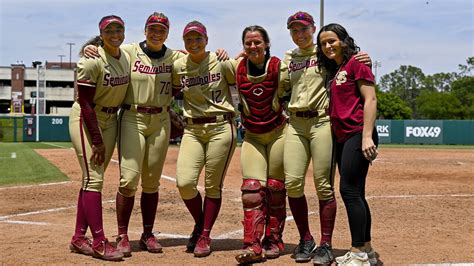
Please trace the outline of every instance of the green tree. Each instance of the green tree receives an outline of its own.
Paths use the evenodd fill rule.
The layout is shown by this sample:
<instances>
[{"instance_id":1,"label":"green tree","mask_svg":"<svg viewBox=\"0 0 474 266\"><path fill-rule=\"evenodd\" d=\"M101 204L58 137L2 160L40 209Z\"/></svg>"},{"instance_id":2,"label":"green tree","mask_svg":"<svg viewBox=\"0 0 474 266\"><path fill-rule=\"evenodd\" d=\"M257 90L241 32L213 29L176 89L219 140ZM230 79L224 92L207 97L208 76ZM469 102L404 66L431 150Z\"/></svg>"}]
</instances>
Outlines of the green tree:
<instances>
[{"instance_id":1,"label":"green tree","mask_svg":"<svg viewBox=\"0 0 474 266\"><path fill-rule=\"evenodd\" d=\"M423 83L425 76L421 69L413 66L408 66L402 65L399 69L389 74L382 76L380 80L380 86L383 91L388 91L399 97L408 104L408 106L412 109L414 118L417 118L416 99L420 94L423 87Z\"/></svg>"},{"instance_id":2,"label":"green tree","mask_svg":"<svg viewBox=\"0 0 474 266\"><path fill-rule=\"evenodd\" d=\"M459 75L464 76L472 76L472 73L471 73L474 69L474 57L469 57L466 61L467 65L465 65L459 64L458 67L460 71Z\"/></svg>"},{"instance_id":3,"label":"green tree","mask_svg":"<svg viewBox=\"0 0 474 266\"><path fill-rule=\"evenodd\" d=\"M424 80L423 81L423 89L421 90L425 90L433 92L449 92L451 89L451 83L458 78L456 73L437 73L435 74L426 76Z\"/></svg>"},{"instance_id":4,"label":"green tree","mask_svg":"<svg viewBox=\"0 0 474 266\"><path fill-rule=\"evenodd\" d=\"M385 119L396 119L394 120L410 119L412 116L412 111L410 107L399 97L392 93L388 92L382 92L378 90L376 91L377 97L378 117Z\"/></svg>"},{"instance_id":5,"label":"green tree","mask_svg":"<svg viewBox=\"0 0 474 266\"><path fill-rule=\"evenodd\" d=\"M423 91L420 96L416 100L417 104L420 118L431 119L461 119L461 114L460 102L453 93L445 92L437 92Z\"/></svg>"},{"instance_id":6,"label":"green tree","mask_svg":"<svg viewBox=\"0 0 474 266\"><path fill-rule=\"evenodd\" d=\"M453 95L459 100L460 104L461 113L460 118L463 119L474 119L474 77L470 76L465 76L458 79L451 84L451 90Z\"/></svg>"}]
</instances>

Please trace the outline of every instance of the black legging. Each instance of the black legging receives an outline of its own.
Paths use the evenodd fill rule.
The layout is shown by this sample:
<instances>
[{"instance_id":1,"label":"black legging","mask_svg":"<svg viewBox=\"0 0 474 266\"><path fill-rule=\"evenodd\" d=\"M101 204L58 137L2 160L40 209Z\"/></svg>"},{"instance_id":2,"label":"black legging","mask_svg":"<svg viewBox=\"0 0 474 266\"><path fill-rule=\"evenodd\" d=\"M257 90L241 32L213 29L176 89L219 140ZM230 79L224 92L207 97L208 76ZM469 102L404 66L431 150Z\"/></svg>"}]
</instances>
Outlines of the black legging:
<instances>
[{"instance_id":1,"label":"black legging","mask_svg":"<svg viewBox=\"0 0 474 266\"><path fill-rule=\"evenodd\" d=\"M347 212L353 247L360 247L371 240L371 215L368 203L365 198L365 184L369 166L369 162L364 156L362 152L362 131L351 137L343 143L336 143L336 159L340 176L340 193L344 202ZM378 145L378 137L377 132L374 128L373 138L375 145Z\"/></svg>"}]
</instances>

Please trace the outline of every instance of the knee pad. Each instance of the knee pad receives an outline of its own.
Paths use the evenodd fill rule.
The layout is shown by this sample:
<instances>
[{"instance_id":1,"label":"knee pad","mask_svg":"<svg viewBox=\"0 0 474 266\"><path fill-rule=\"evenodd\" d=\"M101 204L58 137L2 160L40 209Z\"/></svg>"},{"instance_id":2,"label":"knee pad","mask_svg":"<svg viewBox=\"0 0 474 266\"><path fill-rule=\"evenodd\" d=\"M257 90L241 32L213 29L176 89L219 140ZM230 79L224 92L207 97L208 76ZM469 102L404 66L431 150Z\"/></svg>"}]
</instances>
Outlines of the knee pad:
<instances>
[{"instance_id":1,"label":"knee pad","mask_svg":"<svg viewBox=\"0 0 474 266\"><path fill-rule=\"evenodd\" d=\"M242 195L242 201L244 209L258 208L259 207L263 205L265 198L265 193L264 188L261 184L259 180L251 179L244 179L241 187Z\"/></svg>"},{"instance_id":2,"label":"knee pad","mask_svg":"<svg viewBox=\"0 0 474 266\"><path fill-rule=\"evenodd\" d=\"M270 195L268 197L268 209L267 225L265 233L265 237L267 242L272 243L277 246L279 250L284 250L284 245L282 239L282 234L284 229L286 216L286 191L284 182L280 180L269 178L267 182L267 187Z\"/></svg>"},{"instance_id":3,"label":"knee pad","mask_svg":"<svg viewBox=\"0 0 474 266\"><path fill-rule=\"evenodd\" d=\"M270 193L269 198L269 205L277 207L281 206L285 206L286 195L286 191L284 181L280 180L269 178L267 182L267 187Z\"/></svg>"}]
</instances>

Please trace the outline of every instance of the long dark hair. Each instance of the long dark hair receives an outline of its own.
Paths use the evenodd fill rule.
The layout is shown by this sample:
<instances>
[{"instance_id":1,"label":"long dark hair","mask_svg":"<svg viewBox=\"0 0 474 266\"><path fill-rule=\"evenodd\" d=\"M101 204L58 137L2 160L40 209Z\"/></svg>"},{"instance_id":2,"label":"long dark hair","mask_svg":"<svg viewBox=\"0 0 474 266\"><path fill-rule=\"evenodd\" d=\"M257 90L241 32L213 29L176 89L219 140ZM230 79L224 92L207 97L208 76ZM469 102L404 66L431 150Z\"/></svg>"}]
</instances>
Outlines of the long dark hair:
<instances>
[{"instance_id":1,"label":"long dark hair","mask_svg":"<svg viewBox=\"0 0 474 266\"><path fill-rule=\"evenodd\" d=\"M247 32L252 32L256 31L260 33L262 36L265 43L267 47L265 51L266 51L266 57L269 57L270 55L270 40L269 36L267 32L262 26L254 25L253 26L249 26L244 29L242 33L242 44L244 44L245 40L245 36Z\"/></svg>"},{"instance_id":2,"label":"long dark hair","mask_svg":"<svg viewBox=\"0 0 474 266\"><path fill-rule=\"evenodd\" d=\"M101 37L98 34L97 36L90 38L87 42L83 44L79 52L79 56L82 57L84 55L83 52L85 47L89 45L93 45L99 47L97 46L102 46L103 44Z\"/></svg>"},{"instance_id":3,"label":"long dark hair","mask_svg":"<svg viewBox=\"0 0 474 266\"><path fill-rule=\"evenodd\" d=\"M335 61L330 59L326 57L322 51L320 40L320 36L322 32L331 31L335 33L341 41L342 50L344 62L353 56L353 55L359 53L360 49L355 43L354 39L350 36L344 27L339 24L332 23L322 27L318 33L317 38L317 50L316 54L319 65L324 67L330 72L335 72L338 66Z\"/></svg>"}]
</instances>

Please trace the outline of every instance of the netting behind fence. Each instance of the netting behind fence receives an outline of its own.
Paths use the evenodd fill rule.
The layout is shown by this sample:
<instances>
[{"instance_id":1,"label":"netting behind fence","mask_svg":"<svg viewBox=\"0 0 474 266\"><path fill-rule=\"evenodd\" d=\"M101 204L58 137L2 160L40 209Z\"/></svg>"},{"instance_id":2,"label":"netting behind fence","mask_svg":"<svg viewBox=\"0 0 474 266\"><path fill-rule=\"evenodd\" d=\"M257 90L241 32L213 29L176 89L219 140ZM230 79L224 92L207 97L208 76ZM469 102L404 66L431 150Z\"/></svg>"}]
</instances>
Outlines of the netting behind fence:
<instances>
[{"instance_id":1,"label":"netting behind fence","mask_svg":"<svg viewBox=\"0 0 474 266\"><path fill-rule=\"evenodd\" d=\"M0 142L13 142L22 141L23 137L23 124L24 118L25 117L21 116L0 115Z\"/></svg>"}]
</instances>

